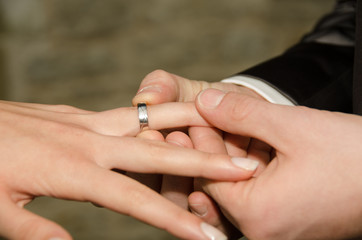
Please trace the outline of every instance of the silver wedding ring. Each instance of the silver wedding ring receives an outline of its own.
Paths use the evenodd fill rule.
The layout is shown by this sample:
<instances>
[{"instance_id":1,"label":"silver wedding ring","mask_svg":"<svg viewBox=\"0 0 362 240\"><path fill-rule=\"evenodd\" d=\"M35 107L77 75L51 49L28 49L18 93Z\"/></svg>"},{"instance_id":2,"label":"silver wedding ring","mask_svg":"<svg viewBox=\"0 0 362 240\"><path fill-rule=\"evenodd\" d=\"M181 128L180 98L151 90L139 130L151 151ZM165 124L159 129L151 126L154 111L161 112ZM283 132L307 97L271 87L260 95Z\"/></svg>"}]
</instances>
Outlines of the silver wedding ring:
<instances>
[{"instance_id":1,"label":"silver wedding ring","mask_svg":"<svg viewBox=\"0 0 362 240\"><path fill-rule=\"evenodd\" d=\"M140 128L141 132L144 128L148 127L148 120L147 105L144 103L138 103L137 105L138 113Z\"/></svg>"}]
</instances>

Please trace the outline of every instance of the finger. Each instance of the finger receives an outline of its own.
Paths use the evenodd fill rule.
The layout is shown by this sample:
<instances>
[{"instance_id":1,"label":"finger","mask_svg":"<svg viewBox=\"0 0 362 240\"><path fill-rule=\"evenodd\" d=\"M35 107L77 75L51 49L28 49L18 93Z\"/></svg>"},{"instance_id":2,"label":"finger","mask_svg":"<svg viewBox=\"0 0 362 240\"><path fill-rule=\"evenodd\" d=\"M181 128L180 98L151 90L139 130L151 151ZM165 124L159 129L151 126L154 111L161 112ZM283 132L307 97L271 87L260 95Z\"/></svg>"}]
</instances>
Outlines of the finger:
<instances>
[{"instance_id":1,"label":"finger","mask_svg":"<svg viewBox=\"0 0 362 240\"><path fill-rule=\"evenodd\" d=\"M222 134L218 129L207 127L190 127L189 130L189 134L191 139L192 139L194 146L195 149L205 152L210 153L226 153L226 149L222 138ZM200 183L198 178L195 178L194 183L194 190L196 191L200 191L202 190L202 186Z\"/></svg>"},{"instance_id":2,"label":"finger","mask_svg":"<svg viewBox=\"0 0 362 240\"><path fill-rule=\"evenodd\" d=\"M217 154L222 153L226 153L226 150L223 139L219 130L211 128L205 127L192 127L189 131L190 136L193 142L195 149L203 151L209 153L215 153ZM234 161L238 161L244 168L249 170L249 173L254 173L258 166L259 162L248 158L239 157L235 157L231 159ZM197 178L195 181L195 190L199 189L200 183L199 185ZM245 175L243 180L249 179ZM250 178L253 175L249 175Z\"/></svg>"},{"instance_id":3,"label":"finger","mask_svg":"<svg viewBox=\"0 0 362 240\"><path fill-rule=\"evenodd\" d=\"M294 122L299 120L295 115L296 113L296 107L283 106L269 103L248 97L235 93L225 93L215 89L210 89L202 92L198 97L196 105L201 115L213 125L227 132L256 138L263 141L279 150L285 149L285 145L284 142L291 140L289 134L285 134L286 130L298 131L299 130L292 127L299 125ZM285 121L289 121L293 118L293 125Z\"/></svg>"},{"instance_id":4,"label":"finger","mask_svg":"<svg viewBox=\"0 0 362 240\"><path fill-rule=\"evenodd\" d=\"M194 182L194 187L196 192L192 193L189 197L190 210L192 210L197 213L198 216L202 216L202 219L206 222L216 227L220 230L224 232L224 228L222 225L222 215L216 206L211 199L201 192L203 188L202 182L206 181L197 177ZM226 150L222 134L220 130L214 128L204 127L191 127L189 130L189 134L193 142L195 149L206 152L213 153L226 153Z\"/></svg>"},{"instance_id":5,"label":"finger","mask_svg":"<svg viewBox=\"0 0 362 240\"><path fill-rule=\"evenodd\" d=\"M135 136L140 132L140 128L137 108L132 107L130 108L120 108L107 111L93 115L85 116L79 116L79 122L86 125L95 132L106 135L121 136ZM200 126L208 126L209 124L200 116L193 103L167 103L148 107L147 108L149 129L156 130L184 127L191 125Z\"/></svg>"},{"instance_id":6,"label":"finger","mask_svg":"<svg viewBox=\"0 0 362 240\"><path fill-rule=\"evenodd\" d=\"M226 154L226 150L223 139L222 133L217 129L209 127L190 127L189 130L189 134L191 139L192 139L194 146L195 149L209 153L219 153Z\"/></svg>"},{"instance_id":7,"label":"finger","mask_svg":"<svg viewBox=\"0 0 362 240\"><path fill-rule=\"evenodd\" d=\"M174 145L186 148L193 148L193 144L189 136L187 136L184 132L176 131L167 135L166 139L165 139L167 143L174 144Z\"/></svg>"},{"instance_id":8,"label":"finger","mask_svg":"<svg viewBox=\"0 0 362 240\"><path fill-rule=\"evenodd\" d=\"M203 231L204 228L201 220L193 215L177 206L150 189L143 185L125 176L103 169L95 167L92 171L87 172L91 175L84 176L79 183L78 189L83 195L85 200L91 201L123 214L131 216L159 228L164 229L176 236L183 239L208 239ZM84 188L84 185L91 186L88 188Z\"/></svg>"},{"instance_id":9,"label":"finger","mask_svg":"<svg viewBox=\"0 0 362 240\"><path fill-rule=\"evenodd\" d=\"M202 90L210 86L210 83L193 81L184 78L161 70L156 70L147 75L142 82L136 96L134 97L132 101L135 106L138 103L143 102L154 105L154 104L158 104L168 102L182 101L183 102L193 101L198 93Z\"/></svg>"},{"instance_id":10,"label":"finger","mask_svg":"<svg viewBox=\"0 0 362 240\"><path fill-rule=\"evenodd\" d=\"M10 112L16 114L44 120L44 124L50 121L53 123L70 124L71 126L90 130L97 133L110 136L136 136L140 131L140 127L137 108L133 107L127 108L120 108L106 111L99 113L90 113L80 114L74 113L54 112L50 113L41 109L35 109L19 106L5 105L1 107L6 109ZM171 128L184 127L190 125L208 125L208 123L201 117L192 103L168 103L165 104L148 107L149 128L156 130Z\"/></svg>"},{"instance_id":11,"label":"finger","mask_svg":"<svg viewBox=\"0 0 362 240\"><path fill-rule=\"evenodd\" d=\"M243 203L240 198L244 192L248 190L246 186L248 183L250 188L252 180L253 181L258 178L252 178L251 180L247 181L230 182L212 181L207 180L203 179L200 180L203 188L203 191L213 199L223 211L224 214L226 214L226 218L237 227L237 221L235 221L234 216L233 209L241 209Z\"/></svg>"},{"instance_id":12,"label":"finger","mask_svg":"<svg viewBox=\"0 0 362 240\"><path fill-rule=\"evenodd\" d=\"M126 175L136 180L141 183L158 192L161 190L162 179L162 175L152 174L146 174L131 172L127 172ZM147 130L149 131L144 131L138 134L137 137L143 139L147 139L155 141L159 141L163 142L164 141L164 137L163 136L160 132L153 130Z\"/></svg>"},{"instance_id":13,"label":"finger","mask_svg":"<svg viewBox=\"0 0 362 240\"><path fill-rule=\"evenodd\" d=\"M151 140L154 141L164 142L165 140L163 136L159 131L153 130L147 130L140 132L137 136L138 138Z\"/></svg>"},{"instance_id":14,"label":"finger","mask_svg":"<svg viewBox=\"0 0 362 240\"><path fill-rule=\"evenodd\" d=\"M227 151L228 154L232 156L243 157L247 157L247 158L255 160L259 162L258 168L255 173L253 177L257 176L264 170L271 159L271 154L272 148L265 143L255 139L250 139L252 138L226 133L224 135L224 140Z\"/></svg>"},{"instance_id":15,"label":"finger","mask_svg":"<svg viewBox=\"0 0 362 240\"><path fill-rule=\"evenodd\" d=\"M62 239L66 240L72 238L63 228L55 223L34 214L18 206L7 196L2 195L0 198L0 235L8 239L51 239Z\"/></svg>"},{"instance_id":16,"label":"finger","mask_svg":"<svg viewBox=\"0 0 362 240\"><path fill-rule=\"evenodd\" d=\"M201 192L195 192L189 196L190 209L202 216L202 219L206 222L216 227L223 232L227 232L229 235L233 232L237 232L234 227L231 226L222 214L212 199L205 194ZM196 149L207 152L214 153L226 153L227 150L225 146L224 141L222 134L220 130L214 128L204 127L192 127L189 131L190 136ZM202 189L206 186L208 181L204 179L197 178L195 181L195 189Z\"/></svg>"},{"instance_id":17,"label":"finger","mask_svg":"<svg viewBox=\"0 0 362 240\"><path fill-rule=\"evenodd\" d=\"M193 188L193 178L188 177L184 177L169 175L164 175L162 182L161 194L166 198L175 203L179 206L184 209L188 209L187 197ZM171 132L166 138L166 142L172 144L182 147L187 148L192 148L193 146L191 141L189 137L185 133L181 132ZM189 161L188 159L184 159L184 161Z\"/></svg>"},{"instance_id":18,"label":"finger","mask_svg":"<svg viewBox=\"0 0 362 240\"><path fill-rule=\"evenodd\" d=\"M233 181L237 180L248 179L254 172L257 166L248 164L251 162L246 159L237 159L221 154L213 154L197 151L193 149L183 148L165 143L146 140L129 137L121 137L123 138L98 136L95 138L89 138L89 150L98 165L108 169L121 169L127 171L145 173L161 173L173 175L193 177L201 177L213 179ZM193 161L185 161L191 159Z\"/></svg>"},{"instance_id":19,"label":"finger","mask_svg":"<svg viewBox=\"0 0 362 240\"><path fill-rule=\"evenodd\" d=\"M138 91L137 94L132 101L133 105L143 102L153 105L168 102L185 102L194 101L198 93L203 90L211 87L222 90L226 92L231 91L237 92L258 98L263 99L260 95L250 89L233 84L220 82L211 82L190 80L167 72L162 70L156 70L147 75L142 82Z\"/></svg>"},{"instance_id":20,"label":"finger","mask_svg":"<svg viewBox=\"0 0 362 240\"><path fill-rule=\"evenodd\" d=\"M215 204L204 192L197 191L192 193L191 193L188 198L189 206L192 213L201 218L206 222L218 228L222 225L221 218L220 220L220 215L221 215L218 208Z\"/></svg>"},{"instance_id":21,"label":"finger","mask_svg":"<svg viewBox=\"0 0 362 240\"><path fill-rule=\"evenodd\" d=\"M193 192L188 199L189 205L191 212L202 219L202 220L215 227L227 235L232 237L232 239L240 238L242 236L241 232L230 223L223 215L220 211L219 208L213 200L213 199L203 192Z\"/></svg>"}]
</instances>

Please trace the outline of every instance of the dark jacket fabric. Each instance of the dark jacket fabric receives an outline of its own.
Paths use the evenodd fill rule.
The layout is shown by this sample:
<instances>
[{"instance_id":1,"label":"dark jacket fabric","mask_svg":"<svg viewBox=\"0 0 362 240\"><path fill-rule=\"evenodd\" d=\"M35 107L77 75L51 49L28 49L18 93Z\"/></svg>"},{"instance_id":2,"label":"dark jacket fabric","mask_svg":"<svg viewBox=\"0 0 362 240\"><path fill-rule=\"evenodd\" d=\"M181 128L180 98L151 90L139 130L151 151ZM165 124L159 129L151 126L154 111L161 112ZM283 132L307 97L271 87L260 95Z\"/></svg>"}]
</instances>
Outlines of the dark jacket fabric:
<instances>
[{"instance_id":1,"label":"dark jacket fabric","mask_svg":"<svg viewBox=\"0 0 362 240\"><path fill-rule=\"evenodd\" d=\"M356 39L355 43L356 47L355 48L354 71L353 94L353 107L354 113L361 115L362 115L362 2L361 0L357 0L356 7L357 11L356 12Z\"/></svg>"},{"instance_id":2,"label":"dark jacket fabric","mask_svg":"<svg viewBox=\"0 0 362 240\"><path fill-rule=\"evenodd\" d=\"M339 0L332 12L321 19L313 31L305 36L299 43L288 50L282 55L262 63L238 74L250 76L264 81L274 87L297 104L319 109L351 113L353 112L358 114L362 113L362 64L361 7L361 0Z\"/></svg>"}]
</instances>

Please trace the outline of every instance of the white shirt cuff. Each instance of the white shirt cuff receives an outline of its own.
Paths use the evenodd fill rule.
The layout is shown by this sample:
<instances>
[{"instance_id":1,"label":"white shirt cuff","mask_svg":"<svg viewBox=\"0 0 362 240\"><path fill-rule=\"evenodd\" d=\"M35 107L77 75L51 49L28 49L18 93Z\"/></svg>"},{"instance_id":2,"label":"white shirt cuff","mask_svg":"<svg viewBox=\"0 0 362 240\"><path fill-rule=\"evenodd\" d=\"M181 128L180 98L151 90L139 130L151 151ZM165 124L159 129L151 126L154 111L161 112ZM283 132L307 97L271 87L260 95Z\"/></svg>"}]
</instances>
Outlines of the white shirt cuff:
<instances>
[{"instance_id":1,"label":"white shirt cuff","mask_svg":"<svg viewBox=\"0 0 362 240\"><path fill-rule=\"evenodd\" d=\"M287 97L281 93L275 88L263 81L252 77L240 75L237 75L230 77L223 80L221 81L227 83L231 83L243 86L253 90L264 98L269 102L283 105L296 106L297 104L291 99Z\"/></svg>"}]
</instances>

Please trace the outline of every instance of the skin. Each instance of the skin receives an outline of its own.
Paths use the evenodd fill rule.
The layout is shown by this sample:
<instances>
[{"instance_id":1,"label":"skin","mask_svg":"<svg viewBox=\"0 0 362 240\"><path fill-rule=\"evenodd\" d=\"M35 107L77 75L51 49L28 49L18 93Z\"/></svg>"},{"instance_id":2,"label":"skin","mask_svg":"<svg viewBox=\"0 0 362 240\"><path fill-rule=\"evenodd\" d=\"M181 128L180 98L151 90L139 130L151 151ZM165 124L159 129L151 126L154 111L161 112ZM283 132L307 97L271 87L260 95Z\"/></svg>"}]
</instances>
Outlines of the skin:
<instances>
[{"instance_id":1,"label":"skin","mask_svg":"<svg viewBox=\"0 0 362 240\"><path fill-rule=\"evenodd\" d=\"M165 143L135 136L140 132L136 108L122 108L101 112L91 112L68 106L19 103L0 101L0 130L2 134L0 141L0 236L11 239L48 239L52 238L71 239L70 235L59 225L25 210L23 206L38 196L49 196L64 199L92 202L120 213L129 215L160 228L165 229L181 239L209 239L200 227L202 220L172 203L147 187L119 172L124 171L189 176L194 176L213 179L232 181L248 178L254 173L237 167L230 161L230 157L224 154L214 155ZM157 129L168 128L171 121L174 126L181 127L187 122L206 126L207 124L198 114L193 104L183 105L173 103L149 107L150 127ZM178 113L165 120L165 111L171 108ZM188 163L183 159L194 159ZM191 120L189 114L194 116Z\"/></svg>"},{"instance_id":2,"label":"skin","mask_svg":"<svg viewBox=\"0 0 362 240\"><path fill-rule=\"evenodd\" d=\"M248 144L231 144L216 131L209 128L203 129L199 126L189 131L195 148L209 152L227 152L231 155L243 156L256 159L262 163L252 179L238 182L209 181L204 179L197 179L204 192L194 192L189 197L189 207L206 221L224 231L232 223L250 239L358 239L362 234L362 208L361 204L362 190L360 174L362 169L360 145L362 136L362 120L359 116L315 110L303 107L288 107L268 103L262 99L232 90L231 92L217 85L204 85L163 72L157 71L151 74L161 75L158 83L157 76L146 77L140 88L150 85L163 86L161 91L147 93L142 91L133 100L138 101L144 98L151 102L194 100L197 109L204 119L225 135L232 135L233 142L246 143L245 139L252 139ZM215 88L202 91L210 87ZM197 93L204 91L197 97Z\"/></svg>"},{"instance_id":3,"label":"skin","mask_svg":"<svg viewBox=\"0 0 362 240\"><path fill-rule=\"evenodd\" d=\"M218 89L227 92L235 92L265 101L262 97L248 88L237 86L233 84L217 82L211 83L203 81L190 80L162 70L156 70L147 75L141 83L137 94L132 101L134 105L141 102L145 102L150 105L155 105L168 102L194 102L198 94L202 91L209 88ZM180 182L184 182L187 186L190 180L183 178L173 177L171 182L166 180L161 181L160 176L147 176L131 173L130 174L136 179L144 184L151 186L154 190L159 191L165 184L169 186L167 194L161 193L167 198L185 209L189 209L195 214L207 222L225 233L232 239L238 239L241 235L240 231L235 230L235 228L223 215L214 200L207 195L202 189L199 179L194 179L194 188L180 189ZM221 131L212 127L200 126L189 124L190 128L186 130L195 144L195 148L204 152L215 153L226 153L232 156L241 157L247 157L260 162L255 174L259 174L265 168L268 161L263 158L259 158L260 154L268 154L271 149L268 145L258 140L249 137L241 136ZM223 141L222 144L218 141L221 137ZM188 201L188 205L184 204Z\"/></svg>"},{"instance_id":4,"label":"skin","mask_svg":"<svg viewBox=\"0 0 362 240\"><path fill-rule=\"evenodd\" d=\"M234 93L225 94L217 90L207 90L198 97L196 105L201 115L217 128L239 135L252 137L264 141L274 148L275 153L265 170L256 177L249 180L232 183L205 180L203 189L215 199L229 218L249 239L350 239L355 237L362 236L362 205L360 200L362 196L362 183L361 179L362 163L362 152L359 147L362 140L362 118L354 115L315 110L303 107L290 107L271 104Z\"/></svg>"}]
</instances>

